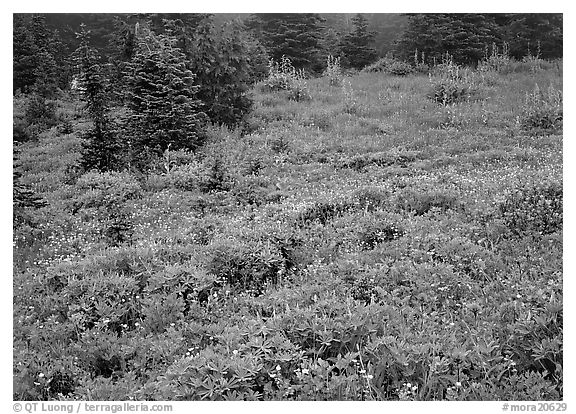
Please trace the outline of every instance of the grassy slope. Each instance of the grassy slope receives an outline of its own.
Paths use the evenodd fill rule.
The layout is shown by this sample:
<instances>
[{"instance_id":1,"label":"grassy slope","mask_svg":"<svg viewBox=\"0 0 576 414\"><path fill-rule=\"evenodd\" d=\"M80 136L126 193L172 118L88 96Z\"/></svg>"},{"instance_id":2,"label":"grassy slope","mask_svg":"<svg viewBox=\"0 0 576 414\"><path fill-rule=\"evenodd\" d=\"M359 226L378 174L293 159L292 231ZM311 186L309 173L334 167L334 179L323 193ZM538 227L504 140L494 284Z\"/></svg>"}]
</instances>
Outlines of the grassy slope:
<instances>
[{"instance_id":1,"label":"grassy slope","mask_svg":"<svg viewBox=\"0 0 576 414\"><path fill-rule=\"evenodd\" d=\"M401 78L366 73L350 78L349 88L330 87L326 78L308 81L312 101L296 103L278 94L256 91L256 106L251 122L256 131L244 137L218 130L200 158L181 155L168 174L159 171L146 177L108 177L111 188L100 189L86 176L75 182L66 166L76 162L81 123L74 121L75 133L63 136L52 130L22 150L23 179L52 204L34 213L40 228L17 231L15 245L15 398L164 399L235 398L296 399L557 399L562 392L562 229L542 235L532 228L515 234L498 207L519 187L562 183L562 135L532 136L521 131L517 124L525 94L538 85L561 84L561 74L552 71L503 75L481 91L481 100L444 108L426 98L430 82L424 75ZM115 200L132 226L132 243L113 247L102 234L112 220L101 200L105 193ZM206 191L217 158L222 167L221 191Z\"/></svg>"}]
</instances>

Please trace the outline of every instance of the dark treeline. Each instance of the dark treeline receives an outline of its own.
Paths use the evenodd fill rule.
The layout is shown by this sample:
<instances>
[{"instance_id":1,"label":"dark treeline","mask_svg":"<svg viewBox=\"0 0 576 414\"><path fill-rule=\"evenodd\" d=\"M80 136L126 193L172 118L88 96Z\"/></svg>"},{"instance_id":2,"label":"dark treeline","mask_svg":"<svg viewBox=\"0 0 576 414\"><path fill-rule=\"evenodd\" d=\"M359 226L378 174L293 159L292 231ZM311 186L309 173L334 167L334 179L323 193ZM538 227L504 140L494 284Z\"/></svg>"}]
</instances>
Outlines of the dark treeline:
<instances>
[{"instance_id":1,"label":"dark treeline","mask_svg":"<svg viewBox=\"0 0 576 414\"><path fill-rule=\"evenodd\" d=\"M55 100L62 91L78 90L94 127L85 136L87 142L82 161L84 169L142 168L168 148L195 151L205 140L205 127L211 123L240 128L252 106L249 91L251 84L267 76L269 59L288 57L296 68L303 69L310 75L323 73L328 55L341 58L342 67L361 69L386 54L409 63L417 52L429 64L450 53L456 63L475 65L492 45L507 44L511 57L520 58L529 54L549 59L562 57L562 14L254 14L189 14L14 14L13 92L26 95L24 115L14 126L14 142L32 140L39 132L55 125ZM110 112L118 108L121 115L110 116Z\"/></svg>"},{"instance_id":2,"label":"dark treeline","mask_svg":"<svg viewBox=\"0 0 576 414\"><path fill-rule=\"evenodd\" d=\"M318 68L318 60L323 62L327 54L343 57L343 64L358 68L362 62L391 54L404 59L411 57L416 49L433 58L449 51L459 63L475 63L488 45L509 43L511 57L519 58L540 52L542 58L550 59L562 57L562 14L524 14L516 13L494 14L399 14L367 13L362 15L346 13L320 14L256 14L226 13L210 15L215 28L234 20L245 23L246 27L258 35L258 39L274 57L281 51L292 58L297 67L301 63L310 68ZM44 14L46 29L52 33L56 32L61 53L71 53L78 45L76 34L83 22L91 33L91 44L105 57L115 54L111 41L118 20L134 23L146 15L140 14L55 14ZM189 21L204 15L192 14L155 14L147 15L153 22L155 31L162 30L162 20L167 19ZM359 29L367 31L355 42L368 53L360 56L356 48L352 53L350 38L357 34ZM16 15L16 21L25 15Z\"/></svg>"}]
</instances>

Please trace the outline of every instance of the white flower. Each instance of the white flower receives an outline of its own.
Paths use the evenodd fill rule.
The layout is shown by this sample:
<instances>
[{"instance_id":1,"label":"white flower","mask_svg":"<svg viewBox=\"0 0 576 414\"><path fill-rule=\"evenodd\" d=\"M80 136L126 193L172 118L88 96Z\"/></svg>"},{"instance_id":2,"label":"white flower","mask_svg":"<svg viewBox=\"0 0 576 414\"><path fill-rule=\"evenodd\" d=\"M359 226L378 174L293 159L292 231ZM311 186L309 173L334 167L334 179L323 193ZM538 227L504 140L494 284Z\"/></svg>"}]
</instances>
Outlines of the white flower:
<instances>
[{"instance_id":1,"label":"white flower","mask_svg":"<svg viewBox=\"0 0 576 414\"><path fill-rule=\"evenodd\" d=\"M280 365L277 365L276 368L277 371L280 371L281 369Z\"/></svg>"},{"instance_id":2,"label":"white flower","mask_svg":"<svg viewBox=\"0 0 576 414\"><path fill-rule=\"evenodd\" d=\"M456 387L461 387L462 385L460 381L456 382Z\"/></svg>"}]
</instances>

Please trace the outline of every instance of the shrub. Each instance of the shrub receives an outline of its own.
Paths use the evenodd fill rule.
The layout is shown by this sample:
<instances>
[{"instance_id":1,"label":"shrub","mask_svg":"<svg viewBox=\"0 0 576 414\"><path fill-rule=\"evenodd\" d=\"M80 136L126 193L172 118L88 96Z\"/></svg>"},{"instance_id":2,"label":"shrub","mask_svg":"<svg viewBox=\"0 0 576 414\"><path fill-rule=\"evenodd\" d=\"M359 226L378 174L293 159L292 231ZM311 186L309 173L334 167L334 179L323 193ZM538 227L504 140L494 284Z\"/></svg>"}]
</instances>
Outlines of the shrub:
<instances>
[{"instance_id":1,"label":"shrub","mask_svg":"<svg viewBox=\"0 0 576 414\"><path fill-rule=\"evenodd\" d=\"M558 183L544 183L540 184L524 185L518 188L508 196L504 202L500 205L499 209L504 221L513 234L520 235L527 234L544 235L556 232L562 229L563 219L563 192L562 185Z\"/></svg>"},{"instance_id":2,"label":"shrub","mask_svg":"<svg viewBox=\"0 0 576 414\"><path fill-rule=\"evenodd\" d=\"M132 176L126 173L108 172L103 173L89 172L80 177L77 181L76 186L76 191L80 194L72 199L75 209L97 207L104 207L115 206L127 200L138 198L141 194L141 186Z\"/></svg>"},{"instance_id":3,"label":"shrub","mask_svg":"<svg viewBox=\"0 0 576 414\"><path fill-rule=\"evenodd\" d=\"M360 110L360 106L355 96L354 91L349 80L344 80L342 86L342 90L344 97L343 101L344 111L349 114L355 114Z\"/></svg>"},{"instance_id":4,"label":"shrub","mask_svg":"<svg viewBox=\"0 0 576 414\"><path fill-rule=\"evenodd\" d=\"M332 86L341 86L342 82L342 76L343 78L340 62L340 57L335 58L331 55L328 55L327 60L327 66L323 76L327 76L329 80L329 84Z\"/></svg>"},{"instance_id":5,"label":"shrub","mask_svg":"<svg viewBox=\"0 0 576 414\"><path fill-rule=\"evenodd\" d=\"M375 248L378 244L391 241L403 236L404 230L395 223L390 222L385 219L374 218L376 219L367 220L362 223L361 224L357 234L359 244L361 248L367 250Z\"/></svg>"},{"instance_id":6,"label":"shrub","mask_svg":"<svg viewBox=\"0 0 576 414\"><path fill-rule=\"evenodd\" d=\"M202 179L202 171L200 165L193 163L173 167L167 175L170 182L177 189L188 191L192 191L200 188L200 183Z\"/></svg>"},{"instance_id":7,"label":"shrub","mask_svg":"<svg viewBox=\"0 0 576 414\"><path fill-rule=\"evenodd\" d=\"M262 177L254 175L249 175L240 177L236 180L232 189L232 193L242 205L261 205L269 200L269 193L271 192L270 185L270 180L266 177Z\"/></svg>"},{"instance_id":8,"label":"shrub","mask_svg":"<svg viewBox=\"0 0 576 414\"><path fill-rule=\"evenodd\" d=\"M266 285L279 283L282 275L287 269L288 259L277 244L266 241L239 240L214 241L209 247L207 268L208 272L225 281L232 286L251 293L260 294Z\"/></svg>"},{"instance_id":9,"label":"shrub","mask_svg":"<svg viewBox=\"0 0 576 414\"><path fill-rule=\"evenodd\" d=\"M270 91L287 91L289 100L294 100L298 102L303 101L310 100L311 96L308 90L303 70L296 70L292 65L291 60L284 55L279 63L273 60L275 59L270 59L268 67L269 71L268 76L263 82L263 87Z\"/></svg>"},{"instance_id":10,"label":"shrub","mask_svg":"<svg viewBox=\"0 0 576 414\"><path fill-rule=\"evenodd\" d=\"M49 100L42 96L37 94L31 94L23 98L15 98L14 102L15 106L13 116L13 142L24 142L30 140L37 140L39 135L43 132L58 124L58 118L56 112L56 102Z\"/></svg>"},{"instance_id":11,"label":"shrub","mask_svg":"<svg viewBox=\"0 0 576 414\"><path fill-rule=\"evenodd\" d=\"M511 59L509 55L509 48L508 44L504 41L501 53L497 45L493 42L491 54L488 56L488 46L486 46L484 59L478 63L477 71L484 72L509 73L511 70Z\"/></svg>"},{"instance_id":12,"label":"shrub","mask_svg":"<svg viewBox=\"0 0 576 414\"><path fill-rule=\"evenodd\" d=\"M201 191L206 193L223 191L227 191L231 188L232 180L222 157L216 155L208 157L203 161L202 169L202 174L200 178L199 187Z\"/></svg>"},{"instance_id":13,"label":"shrub","mask_svg":"<svg viewBox=\"0 0 576 414\"><path fill-rule=\"evenodd\" d=\"M311 205L307 206L298 213L295 220L297 225L304 226L314 223L320 223L321 225L325 225L331 220L347 211L351 206L348 202L341 200L335 201L318 201Z\"/></svg>"},{"instance_id":14,"label":"shrub","mask_svg":"<svg viewBox=\"0 0 576 414\"><path fill-rule=\"evenodd\" d=\"M444 211L451 209L454 209L459 205L458 198L455 194L449 193L442 190L436 190L428 192L421 192L413 190L406 190L399 195L397 201L398 206L402 209L413 212L417 215L422 215L428 212L433 208L438 208Z\"/></svg>"},{"instance_id":15,"label":"shrub","mask_svg":"<svg viewBox=\"0 0 576 414\"><path fill-rule=\"evenodd\" d=\"M330 112L326 111L315 111L310 113L307 119L303 121L303 126L316 127L322 131L329 131L332 127L332 119L333 117Z\"/></svg>"},{"instance_id":16,"label":"shrub","mask_svg":"<svg viewBox=\"0 0 576 414\"><path fill-rule=\"evenodd\" d=\"M414 72L413 68L410 64L393 58L385 57L372 64L366 67L361 71L366 72L381 72L397 76L405 76L410 74Z\"/></svg>"},{"instance_id":17,"label":"shrub","mask_svg":"<svg viewBox=\"0 0 576 414\"><path fill-rule=\"evenodd\" d=\"M352 198L359 209L368 212L372 212L383 208L388 205L390 198L390 194L386 190L376 187L367 187L356 190L352 195Z\"/></svg>"},{"instance_id":18,"label":"shrub","mask_svg":"<svg viewBox=\"0 0 576 414\"><path fill-rule=\"evenodd\" d=\"M522 108L521 127L525 130L532 130L549 132L558 130L562 128L563 114L563 95L561 90L557 89L551 84L546 92L542 91L536 83L533 92L526 94L525 101Z\"/></svg>"},{"instance_id":19,"label":"shrub","mask_svg":"<svg viewBox=\"0 0 576 414\"><path fill-rule=\"evenodd\" d=\"M522 63L527 64L528 68L531 73L535 73L551 67L550 63L542 59L541 58L541 45L538 40L538 45L536 55L532 55L531 51L528 49L528 54L522 58Z\"/></svg>"},{"instance_id":20,"label":"shrub","mask_svg":"<svg viewBox=\"0 0 576 414\"><path fill-rule=\"evenodd\" d=\"M370 165L375 165L381 167L385 167L394 165L398 165L402 167L406 167L408 163L416 160L416 153L412 152L400 152L396 153L388 152L376 152L378 153L361 154L342 160L339 166L346 168L350 168L359 171L363 170Z\"/></svg>"},{"instance_id":21,"label":"shrub","mask_svg":"<svg viewBox=\"0 0 576 414\"><path fill-rule=\"evenodd\" d=\"M444 62L435 68L434 75L430 74L431 91L428 93L428 97L438 103L445 106L460 102L467 101L477 93L477 89L475 85L472 72L468 69L460 67L449 58Z\"/></svg>"}]
</instances>

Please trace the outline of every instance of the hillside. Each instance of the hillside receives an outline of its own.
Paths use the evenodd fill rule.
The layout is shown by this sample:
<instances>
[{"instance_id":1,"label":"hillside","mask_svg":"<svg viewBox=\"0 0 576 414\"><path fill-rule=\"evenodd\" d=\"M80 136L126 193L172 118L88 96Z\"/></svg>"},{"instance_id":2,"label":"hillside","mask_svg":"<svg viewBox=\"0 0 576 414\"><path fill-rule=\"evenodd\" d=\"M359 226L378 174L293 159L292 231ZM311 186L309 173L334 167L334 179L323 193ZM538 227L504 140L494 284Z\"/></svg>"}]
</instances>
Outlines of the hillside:
<instances>
[{"instance_id":1,"label":"hillside","mask_svg":"<svg viewBox=\"0 0 576 414\"><path fill-rule=\"evenodd\" d=\"M44 207L23 209L23 223L14 232L14 399L167 400L230 399L293 400L559 400L563 396L562 225L562 63L531 66L517 62L509 71L466 72L467 79L449 77L449 66L405 76L362 72L331 82L327 76L300 82L306 99L292 100L289 91L270 92L261 82L252 89L256 105L243 132L213 127L207 143L196 153L167 150L161 163L146 173L77 171L83 134L91 124L75 97L65 95L58 100L59 124L18 147L17 164L22 183L48 203ZM446 81L465 82L465 94L454 93L455 103L446 102ZM15 114L22 104L16 96Z\"/></svg>"}]
</instances>

